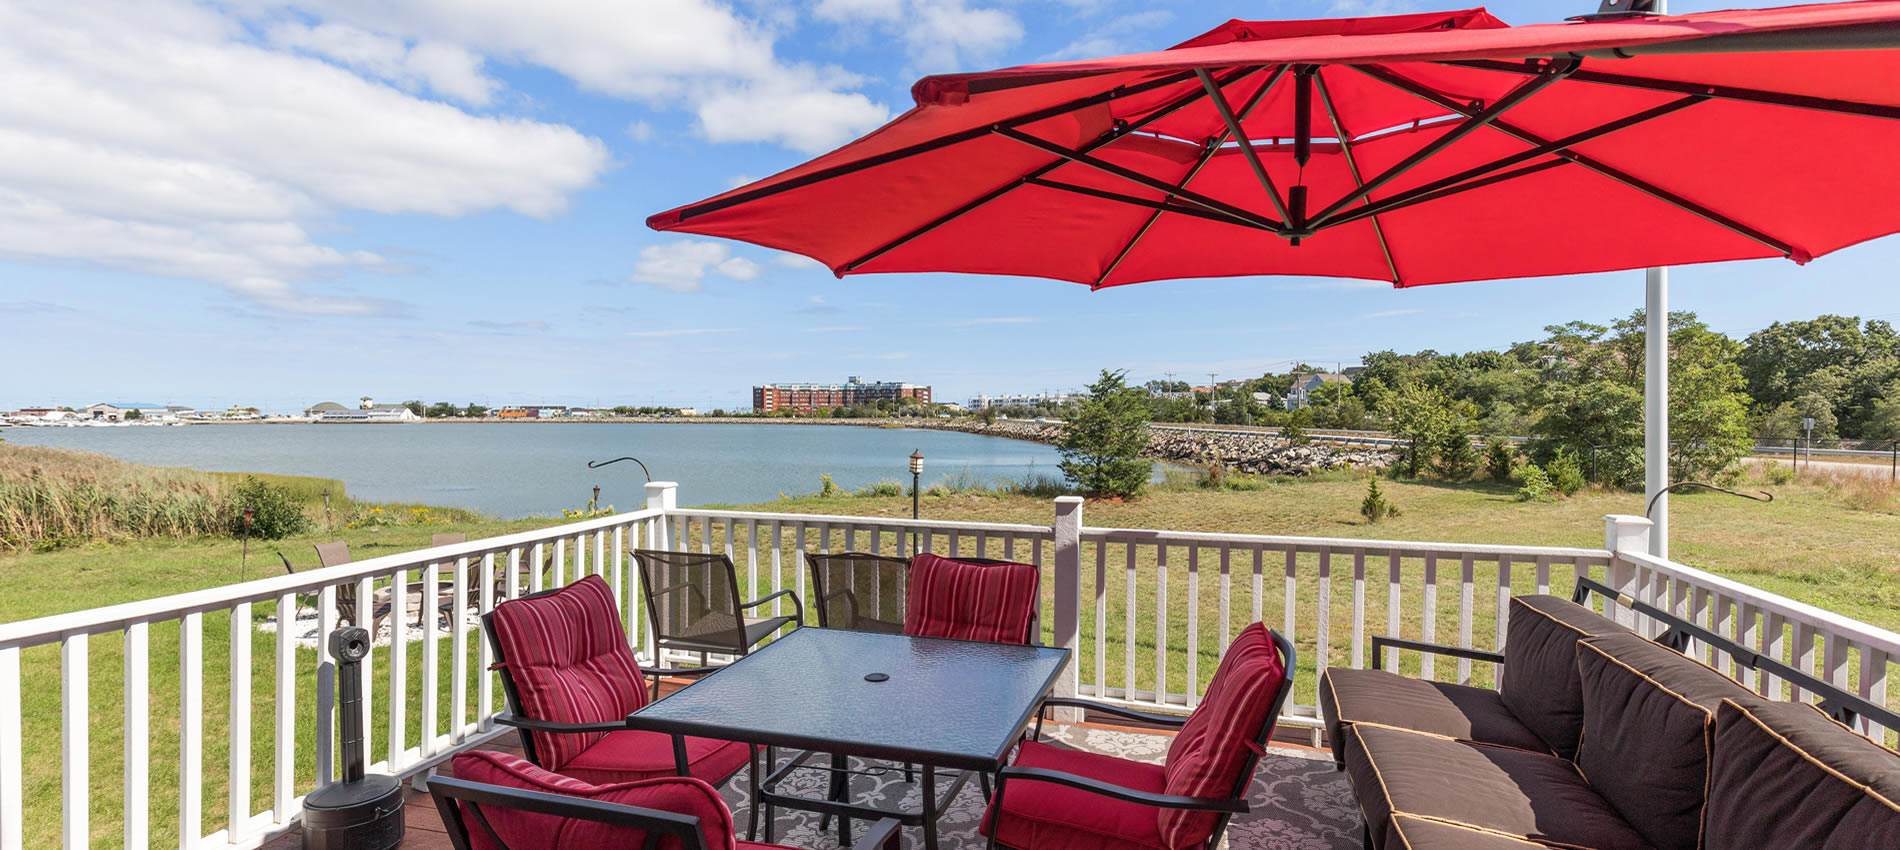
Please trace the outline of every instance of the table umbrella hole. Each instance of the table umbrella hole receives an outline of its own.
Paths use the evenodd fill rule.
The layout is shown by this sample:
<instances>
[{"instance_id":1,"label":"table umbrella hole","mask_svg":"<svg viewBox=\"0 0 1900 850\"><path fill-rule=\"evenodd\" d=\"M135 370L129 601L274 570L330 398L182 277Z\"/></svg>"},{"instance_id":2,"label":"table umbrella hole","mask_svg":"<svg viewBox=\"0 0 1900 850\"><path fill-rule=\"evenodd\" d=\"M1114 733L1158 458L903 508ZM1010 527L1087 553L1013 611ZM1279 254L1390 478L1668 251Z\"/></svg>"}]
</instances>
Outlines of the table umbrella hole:
<instances>
[{"instance_id":1,"label":"table umbrella hole","mask_svg":"<svg viewBox=\"0 0 1900 850\"><path fill-rule=\"evenodd\" d=\"M864 678L866 682L883 682L889 680L889 675L881 672L874 672L865 675Z\"/></svg>"}]
</instances>

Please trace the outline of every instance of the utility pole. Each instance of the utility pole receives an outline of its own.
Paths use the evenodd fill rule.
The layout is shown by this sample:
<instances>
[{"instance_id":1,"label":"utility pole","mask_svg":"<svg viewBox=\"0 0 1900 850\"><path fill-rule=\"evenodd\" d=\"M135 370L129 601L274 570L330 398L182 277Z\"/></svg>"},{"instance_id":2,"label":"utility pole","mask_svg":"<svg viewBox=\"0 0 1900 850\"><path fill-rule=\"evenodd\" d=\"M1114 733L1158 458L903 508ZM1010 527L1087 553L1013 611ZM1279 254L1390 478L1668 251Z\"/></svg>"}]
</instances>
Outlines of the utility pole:
<instances>
[{"instance_id":1,"label":"utility pole","mask_svg":"<svg viewBox=\"0 0 1900 850\"><path fill-rule=\"evenodd\" d=\"M1210 393L1210 404L1209 409L1211 417L1215 408L1215 403L1217 388L1215 384L1216 376L1215 372L1209 372L1210 384L1209 383Z\"/></svg>"}]
</instances>

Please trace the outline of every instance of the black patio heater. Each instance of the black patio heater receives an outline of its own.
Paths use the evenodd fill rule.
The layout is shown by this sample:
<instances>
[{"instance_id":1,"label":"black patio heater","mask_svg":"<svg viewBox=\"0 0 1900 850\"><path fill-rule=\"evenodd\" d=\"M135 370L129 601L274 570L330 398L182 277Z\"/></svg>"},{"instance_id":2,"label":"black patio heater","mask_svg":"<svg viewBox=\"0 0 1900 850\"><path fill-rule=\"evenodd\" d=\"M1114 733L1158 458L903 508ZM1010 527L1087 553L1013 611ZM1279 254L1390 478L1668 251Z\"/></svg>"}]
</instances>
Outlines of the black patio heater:
<instances>
[{"instance_id":1,"label":"black patio heater","mask_svg":"<svg viewBox=\"0 0 1900 850\"><path fill-rule=\"evenodd\" d=\"M365 740L360 711L362 695L358 667L370 649L370 632L357 626L334 630L329 637L329 651L337 663L340 688L341 741L344 779L322 786L306 796L303 810L303 850L390 850L400 844L405 833L401 782L389 775L365 775Z\"/></svg>"}]
</instances>

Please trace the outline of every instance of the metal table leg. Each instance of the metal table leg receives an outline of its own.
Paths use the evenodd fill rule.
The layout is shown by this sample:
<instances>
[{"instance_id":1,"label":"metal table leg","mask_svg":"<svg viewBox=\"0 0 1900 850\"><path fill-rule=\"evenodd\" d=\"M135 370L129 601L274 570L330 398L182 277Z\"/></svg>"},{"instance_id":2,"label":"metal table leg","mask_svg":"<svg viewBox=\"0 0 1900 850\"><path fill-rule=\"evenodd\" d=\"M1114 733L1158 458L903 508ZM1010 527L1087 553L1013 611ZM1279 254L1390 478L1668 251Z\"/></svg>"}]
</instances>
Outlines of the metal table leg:
<instances>
[{"instance_id":1,"label":"metal table leg","mask_svg":"<svg viewBox=\"0 0 1900 850\"><path fill-rule=\"evenodd\" d=\"M922 806L923 828L925 850L938 850L936 783L936 768L925 764L921 769L922 785Z\"/></svg>"}]
</instances>

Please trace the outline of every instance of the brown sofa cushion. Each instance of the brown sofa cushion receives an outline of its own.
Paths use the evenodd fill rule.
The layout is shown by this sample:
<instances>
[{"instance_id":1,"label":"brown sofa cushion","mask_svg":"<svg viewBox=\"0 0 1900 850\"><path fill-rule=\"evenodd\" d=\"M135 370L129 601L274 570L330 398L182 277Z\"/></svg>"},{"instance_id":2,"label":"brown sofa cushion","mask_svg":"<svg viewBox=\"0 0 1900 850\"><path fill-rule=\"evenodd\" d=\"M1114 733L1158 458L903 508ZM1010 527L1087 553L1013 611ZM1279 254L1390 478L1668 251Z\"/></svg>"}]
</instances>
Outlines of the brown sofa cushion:
<instances>
[{"instance_id":1,"label":"brown sofa cushion","mask_svg":"<svg viewBox=\"0 0 1900 850\"><path fill-rule=\"evenodd\" d=\"M1582 729L1582 702L1575 647L1578 640L1599 635L1630 633L1626 628L1566 599L1547 595L1513 596L1508 609L1502 702L1557 755L1574 759Z\"/></svg>"},{"instance_id":2,"label":"brown sofa cushion","mask_svg":"<svg viewBox=\"0 0 1900 850\"><path fill-rule=\"evenodd\" d=\"M1556 757L1508 748L1466 742L1358 723L1345 730L1355 740L1347 749L1347 771L1367 825L1370 846L1388 848L1394 816L1407 815L1456 823L1476 829L1559 845L1607 850L1648 850L1649 846L1589 785L1571 762Z\"/></svg>"},{"instance_id":3,"label":"brown sofa cushion","mask_svg":"<svg viewBox=\"0 0 1900 850\"><path fill-rule=\"evenodd\" d=\"M1442 736L1548 753L1545 743L1506 708L1497 691L1410 678L1387 671L1329 667L1320 684L1319 699L1336 761L1343 764L1346 739L1342 726L1353 723L1369 723Z\"/></svg>"},{"instance_id":4,"label":"brown sofa cushion","mask_svg":"<svg viewBox=\"0 0 1900 850\"><path fill-rule=\"evenodd\" d=\"M1387 841L1382 850L1549 850L1548 846L1501 834L1409 815L1398 815L1393 817Z\"/></svg>"},{"instance_id":5,"label":"brown sofa cushion","mask_svg":"<svg viewBox=\"0 0 1900 850\"><path fill-rule=\"evenodd\" d=\"M1585 713L1577 766L1601 795L1659 850L1697 850L1708 784L1708 766L1714 711L1725 698L1749 699L1751 693L1728 677L1676 651L1633 634L1594 637L1579 644L1577 651Z\"/></svg>"},{"instance_id":6,"label":"brown sofa cushion","mask_svg":"<svg viewBox=\"0 0 1900 850\"><path fill-rule=\"evenodd\" d=\"M1900 755L1856 734L1807 704L1747 700L1723 702L1717 713L1711 773L1710 799L1705 820L1707 849L1783 847L1813 850L1848 850L1852 848L1900 848Z\"/></svg>"}]
</instances>

